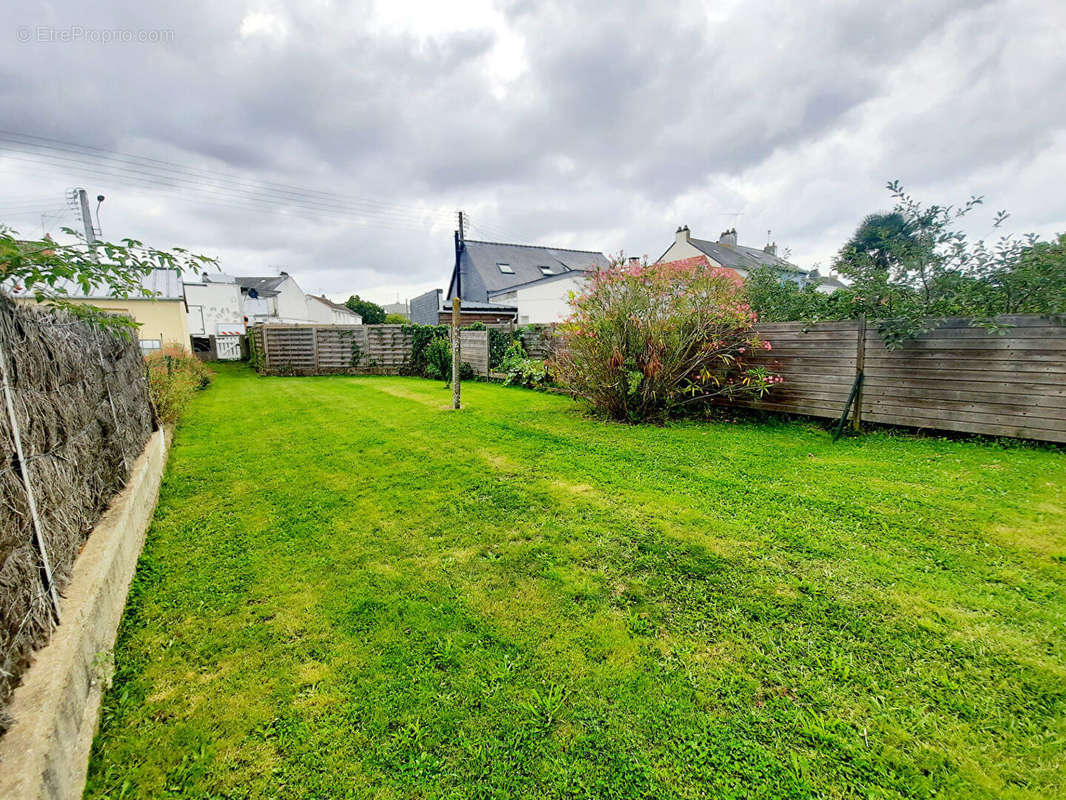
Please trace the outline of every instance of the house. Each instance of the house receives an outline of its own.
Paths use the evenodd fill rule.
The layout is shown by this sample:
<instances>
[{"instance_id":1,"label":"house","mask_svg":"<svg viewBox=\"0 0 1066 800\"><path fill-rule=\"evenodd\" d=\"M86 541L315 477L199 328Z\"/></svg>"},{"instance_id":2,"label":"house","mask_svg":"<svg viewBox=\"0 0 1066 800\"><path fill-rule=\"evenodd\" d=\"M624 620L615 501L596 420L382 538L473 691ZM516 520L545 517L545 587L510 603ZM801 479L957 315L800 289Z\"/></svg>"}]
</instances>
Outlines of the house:
<instances>
[{"instance_id":1,"label":"house","mask_svg":"<svg viewBox=\"0 0 1066 800\"><path fill-rule=\"evenodd\" d=\"M260 323L310 323L306 296L294 279L287 272L281 271L278 276L258 277L237 277L236 281L241 293L244 324L250 326Z\"/></svg>"},{"instance_id":2,"label":"house","mask_svg":"<svg viewBox=\"0 0 1066 800\"><path fill-rule=\"evenodd\" d=\"M821 276L818 269L813 269L808 273L807 284L814 284L817 291L826 294L832 294L837 291L847 287L847 285L834 276Z\"/></svg>"},{"instance_id":3,"label":"house","mask_svg":"<svg viewBox=\"0 0 1066 800\"><path fill-rule=\"evenodd\" d=\"M687 225L677 228L674 242L655 263L672 262L694 257L706 256L712 266L729 269L745 279L752 270L768 267L778 272L783 280L791 281L802 287L809 281L809 273L777 256L776 244L769 244L760 249L739 245L737 232L735 228L723 232L715 242L692 238L689 229Z\"/></svg>"},{"instance_id":4,"label":"house","mask_svg":"<svg viewBox=\"0 0 1066 800\"><path fill-rule=\"evenodd\" d=\"M185 350L190 351L190 338L186 302L182 280L177 269L154 269L140 279L140 287L147 295L135 294L129 297L118 297L110 286L105 284L94 286L87 292L76 282L68 281L55 287L65 300L74 304L95 306L106 312L129 317L138 323L137 334L142 351L146 354L160 349L166 345L175 345ZM10 293L18 302L34 302L24 287L14 287Z\"/></svg>"},{"instance_id":5,"label":"house","mask_svg":"<svg viewBox=\"0 0 1066 800\"><path fill-rule=\"evenodd\" d=\"M434 289L409 300L409 319L411 323L423 325L439 325L442 302L442 289Z\"/></svg>"},{"instance_id":6,"label":"house","mask_svg":"<svg viewBox=\"0 0 1066 800\"><path fill-rule=\"evenodd\" d=\"M519 324L559 322L570 313L570 293L582 291L588 272L609 267L609 261L602 252L461 239L457 239L458 254L444 302L438 307L440 323L451 323L451 301L459 278L461 302L460 323L481 322L515 322ZM415 313L416 299L411 302L413 320Z\"/></svg>"},{"instance_id":7,"label":"house","mask_svg":"<svg viewBox=\"0 0 1066 800\"><path fill-rule=\"evenodd\" d=\"M235 277L226 274L204 272L198 281L186 281L184 285L188 315L189 334L195 339L216 336L242 335L245 331L241 290Z\"/></svg>"},{"instance_id":8,"label":"house","mask_svg":"<svg viewBox=\"0 0 1066 800\"><path fill-rule=\"evenodd\" d=\"M308 316L311 321L318 324L337 325L362 325L362 316L343 305L336 303L323 296L319 296L308 294L306 298Z\"/></svg>"}]
</instances>

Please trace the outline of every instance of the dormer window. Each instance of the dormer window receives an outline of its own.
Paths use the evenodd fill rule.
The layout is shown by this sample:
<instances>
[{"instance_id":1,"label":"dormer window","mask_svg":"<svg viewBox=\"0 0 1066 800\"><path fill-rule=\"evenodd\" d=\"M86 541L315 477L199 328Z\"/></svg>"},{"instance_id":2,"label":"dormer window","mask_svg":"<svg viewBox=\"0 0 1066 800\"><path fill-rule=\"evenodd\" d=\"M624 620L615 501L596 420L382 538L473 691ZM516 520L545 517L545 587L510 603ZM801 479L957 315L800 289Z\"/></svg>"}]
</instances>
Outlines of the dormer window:
<instances>
[{"instance_id":1,"label":"dormer window","mask_svg":"<svg viewBox=\"0 0 1066 800\"><path fill-rule=\"evenodd\" d=\"M541 265L543 266L539 266L539 270L541 271L542 275L547 276L554 274L553 269L549 266L545 266Z\"/></svg>"},{"instance_id":2,"label":"dormer window","mask_svg":"<svg viewBox=\"0 0 1066 800\"><path fill-rule=\"evenodd\" d=\"M500 272L504 274L514 274L514 270L509 264L505 263L497 263L497 266Z\"/></svg>"}]
</instances>

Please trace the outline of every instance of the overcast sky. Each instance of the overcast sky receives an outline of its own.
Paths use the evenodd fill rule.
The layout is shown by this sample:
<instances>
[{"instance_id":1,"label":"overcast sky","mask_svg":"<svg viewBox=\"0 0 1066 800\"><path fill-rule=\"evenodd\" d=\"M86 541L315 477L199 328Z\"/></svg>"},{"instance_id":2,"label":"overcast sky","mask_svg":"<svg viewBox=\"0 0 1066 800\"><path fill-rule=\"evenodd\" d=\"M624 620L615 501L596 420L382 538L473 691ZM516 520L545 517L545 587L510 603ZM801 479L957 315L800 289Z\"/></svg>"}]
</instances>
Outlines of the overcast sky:
<instances>
[{"instance_id":1,"label":"overcast sky","mask_svg":"<svg viewBox=\"0 0 1066 800\"><path fill-rule=\"evenodd\" d=\"M23 3L6 11L0 49L0 146L0 220L28 235L74 223L62 196L73 185L107 196L100 213L104 238L134 237L158 246L182 246L220 258L225 272L267 275L286 268L307 291L391 301L446 284L456 208L469 212L473 237L660 256L681 223L708 239L735 224L742 244L764 246L769 234L801 267L824 267L864 215L891 205L883 184L895 177L926 202L958 202L983 193L988 204L971 223L973 233L986 236L995 209L1011 210L1011 231L1066 232L1066 47L1066 4L1062 0L863 3L799 2L409 2L182 2L160 9L141 1ZM117 160L97 151L44 149L14 142L13 132L155 160Z\"/></svg>"}]
</instances>

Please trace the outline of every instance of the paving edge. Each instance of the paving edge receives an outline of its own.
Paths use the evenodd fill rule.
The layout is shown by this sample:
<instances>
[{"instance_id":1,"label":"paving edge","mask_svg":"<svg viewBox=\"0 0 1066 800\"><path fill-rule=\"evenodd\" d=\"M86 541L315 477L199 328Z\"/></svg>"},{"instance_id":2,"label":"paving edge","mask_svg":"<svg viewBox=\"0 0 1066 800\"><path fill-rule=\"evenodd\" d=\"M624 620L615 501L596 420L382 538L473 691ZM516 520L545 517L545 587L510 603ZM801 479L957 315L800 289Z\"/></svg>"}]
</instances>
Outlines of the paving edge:
<instances>
[{"instance_id":1,"label":"paving edge","mask_svg":"<svg viewBox=\"0 0 1066 800\"><path fill-rule=\"evenodd\" d=\"M126 487L119 493L97 523L78 558L61 602L61 621L48 644L38 652L7 707L15 721L0 741L0 797L30 800L75 800L83 795L92 741L97 727L103 690L111 675L115 639L135 569L155 507L170 442L170 431L155 431L132 469Z\"/></svg>"}]
</instances>

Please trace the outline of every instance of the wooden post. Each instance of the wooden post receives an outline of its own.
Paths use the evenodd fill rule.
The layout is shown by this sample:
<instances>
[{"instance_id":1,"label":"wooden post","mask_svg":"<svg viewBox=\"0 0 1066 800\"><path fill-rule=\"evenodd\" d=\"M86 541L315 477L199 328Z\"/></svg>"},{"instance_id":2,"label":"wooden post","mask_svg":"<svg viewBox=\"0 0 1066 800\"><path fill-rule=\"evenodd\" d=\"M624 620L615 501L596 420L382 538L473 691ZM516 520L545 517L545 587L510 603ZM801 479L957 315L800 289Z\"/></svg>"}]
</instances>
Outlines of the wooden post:
<instances>
[{"instance_id":1,"label":"wooden post","mask_svg":"<svg viewBox=\"0 0 1066 800\"><path fill-rule=\"evenodd\" d=\"M313 355L314 371L317 373L321 372L321 368L319 358L319 353L318 330L317 326L313 326L311 329L312 333L312 345Z\"/></svg>"},{"instance_id":2,"label":"wooden post","mask_svg":"<svg viewBox=\"0 0 1066 800\"><path fill-rule=\"evenodd\" d=\"M262 357L263 367L265 371L269 372L270 368L270 356L267 342L268 338L266 326L264 323L260 323L259 330L261 335L262 351Z\"/></svg>"},{"instance_id":3,"label":"wooden post","mask_svg":"<svg viewBox=\"0 0 1066 800\"><path fill-rule=\"evenodd\" d=\"M60 620L59 602L45 543L42 526L37 508L27 461L22 446L18 422L13 401L13 392L10 385L5 357L2 347L0 347L0 372L6 408L11 426L18 462L18 472L22 480L27 495L29 509L34 531L34 541L41 563L41 572L42 582L49 598L53 617L57 625Z\"/></svg>"},{"instance_id":4,"label":"wooden post","mask_svg":"<svg viewBox=\"0 0 1066 800\"><path fill-rule=\"evenodd\" d=\"M862 314L858 321L856 358L856 370L857 392L855 399L855 405L852 420L852 430L858 433L861 429L863 395L862 390L864 367L867 323L865 314Z\"/></svg>"},{"instance_id":5,"label":"wooden post","mask_svg":"<svg viewBox=\"0 0 1066 800\"><path fill-rule=\"evenodd\" d=\"M459 321L461 310L461 302L459 297L455 295L452 299L452 373L453 409L461 409L461 395L460 366L461 354Z\"/></svg>"}]
</instances>

